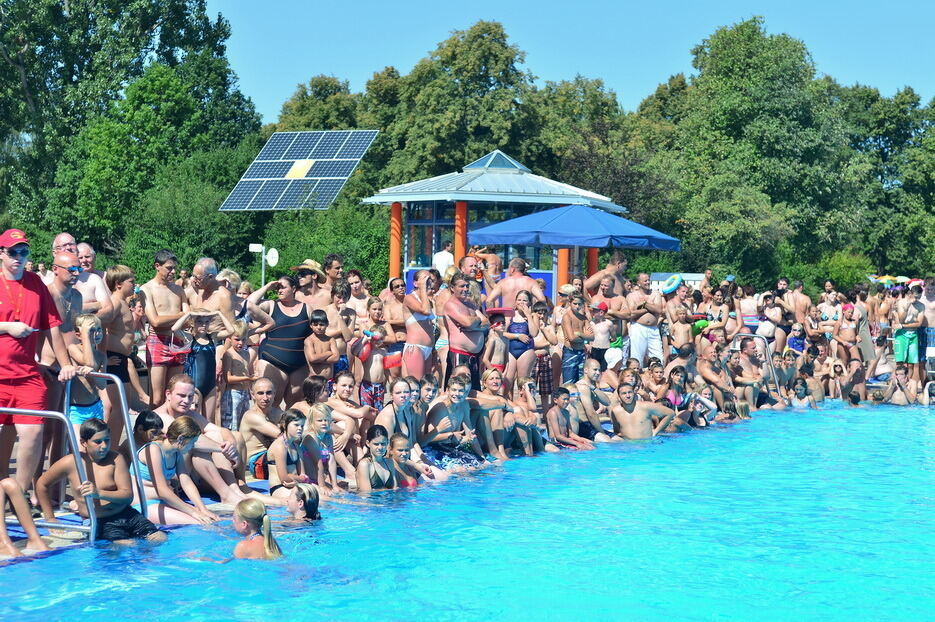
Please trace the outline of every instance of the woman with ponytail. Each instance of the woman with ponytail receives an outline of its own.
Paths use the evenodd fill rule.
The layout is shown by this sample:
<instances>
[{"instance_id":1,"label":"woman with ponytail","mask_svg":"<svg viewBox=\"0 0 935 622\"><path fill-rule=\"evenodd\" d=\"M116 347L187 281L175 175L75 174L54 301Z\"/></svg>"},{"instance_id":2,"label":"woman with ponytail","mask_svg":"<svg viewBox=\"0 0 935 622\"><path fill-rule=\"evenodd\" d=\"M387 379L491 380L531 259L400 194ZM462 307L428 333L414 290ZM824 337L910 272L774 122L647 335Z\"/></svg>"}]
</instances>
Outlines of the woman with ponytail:
<instances>
[{"instance_id":1,"label":"woman with ponytail","mask_svg":"<svg viewBox=\"0 0 935 622\"><path fill-rule=\"evenodd\" d=\"M272 534L270 521L263 503L256 499L248 498L239 502L235 507L233 522L234 530L246 538L237 544L234 550L234 557L240 559L254 559L271 560L281 557L282 553Z\"/></svg>"}]
</instances>

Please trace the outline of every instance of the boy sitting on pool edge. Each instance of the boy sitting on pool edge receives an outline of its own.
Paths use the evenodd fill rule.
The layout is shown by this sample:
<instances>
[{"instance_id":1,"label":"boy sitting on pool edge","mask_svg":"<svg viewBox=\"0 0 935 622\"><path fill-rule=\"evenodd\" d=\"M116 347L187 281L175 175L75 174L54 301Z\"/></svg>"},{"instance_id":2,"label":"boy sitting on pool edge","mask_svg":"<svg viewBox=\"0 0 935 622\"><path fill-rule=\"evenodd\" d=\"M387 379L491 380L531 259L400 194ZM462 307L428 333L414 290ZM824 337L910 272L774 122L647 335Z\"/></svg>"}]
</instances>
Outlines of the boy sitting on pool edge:
<instances>
[{"instance_id":1,"label":"boy sitting on pool edge","mask_svg":"<svg viewBox=\"0 0 935 622\"><path fill-rule=\"evenodd\" d=\"M88 499L93 500L97 523L97 532L93 537L122 544L131 544L139 538L154 543L164 542L168 536L131 506L133 495L130 472L125 458L120 454L110 450L111 439L109 427L102 419L92 418L82 423L79 432L80 457L84 462L88 480L79 482L75 456L67 455L55 462L37 481L36 490L45 519L49 521L57 521L49 495L49 489L66 476L76 496L78 512L84 519L89 517L87 505Z\"/></svg>"}]
</instances>

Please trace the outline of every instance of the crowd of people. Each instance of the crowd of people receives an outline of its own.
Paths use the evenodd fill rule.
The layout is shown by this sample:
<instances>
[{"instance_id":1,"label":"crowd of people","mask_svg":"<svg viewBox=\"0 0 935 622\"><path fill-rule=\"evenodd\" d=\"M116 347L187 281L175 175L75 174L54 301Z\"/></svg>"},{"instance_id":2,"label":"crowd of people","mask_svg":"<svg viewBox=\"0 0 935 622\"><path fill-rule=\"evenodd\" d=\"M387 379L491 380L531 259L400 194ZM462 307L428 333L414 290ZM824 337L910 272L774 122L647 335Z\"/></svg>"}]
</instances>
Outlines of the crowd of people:
<instances>
[{"instance_id":1,"label":"crowd of people","mask_svg":"<svg viewBox=\"0 0 935 622\"><path fill-rule=\"evenodd\" d=\"M593 449L596 444L628 441L740 421L758 409L815 408L827 399L840 399L849 406L930 404L935 396L927 363L935 360L935 278L893 289L868 283L843 292L828 280L817 302L805 293L802 283L780 278L774 289L759 293L728 275L718 282L709 270L692 286L676 277L654 288L647 273L628 279L626 257L615 251L604 269L559 286L554 301L521 257L504 264L496 251L476 248L456 259L448 243L434 258L438 266L413 272L411 283L392 277L382 291L335 254L293 266L289 273L257 288L206 256L184 270L169 249L155 252L152 279L140 285L127 265L97 269L94 249L65 232L53 239L50 267L32 261L27 235L13 228L0 236L0 407L64 412L74 427L88 479L81 482L58 423L27 414L0 414L0 502L9 499L27 533L29 548L45 548L29 516L40 511L51 522L62 503L60 481L69 480L73 508L86 517L92 503L98 520L98 538L115 541L166 538L157 525L207 524L220 518L201 500L204 495L234 508L234 528L245 537L237 556L271 558L280 555L265 508L279 504L295 519L316 520L320 500L340 501L347 494L410 487L535 453ZM0 552L17 553L4 529L0 536ZM129 470L136 462L144 486L138 491ZM252 478L269 481L268 493L247 485ZM132 507L141 492L147 503L145 517ZM90 372L113 374L121 384L108 383ZM122 411L121 389L125 393L130 417Z\"/></svg>"}]
</instances>

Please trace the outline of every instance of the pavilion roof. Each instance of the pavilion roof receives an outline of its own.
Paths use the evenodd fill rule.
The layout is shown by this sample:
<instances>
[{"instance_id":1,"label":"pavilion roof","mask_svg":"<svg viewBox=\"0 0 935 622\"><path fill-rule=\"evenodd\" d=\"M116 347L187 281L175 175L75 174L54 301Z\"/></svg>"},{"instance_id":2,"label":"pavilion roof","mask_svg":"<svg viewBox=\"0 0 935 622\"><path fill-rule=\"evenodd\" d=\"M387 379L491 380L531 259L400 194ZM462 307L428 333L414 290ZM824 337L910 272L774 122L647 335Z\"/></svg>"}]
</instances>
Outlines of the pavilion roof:
<instances>
[{"instance_id":1,"label":"pavilion roof","mask_svg":"<svg viewBox=\"0 0 935 622\"><path fill-rule=\"evenodd\" d=\"M500 150L496 150L463 167L462 172L453 172L434 177L385 188L373 196L363 199L363 203L377 203L439 201L529 203L543 205L583 204L618 213L628 212L625 207L616 204L608 197L534 174L526 167Z\"/></svg>"}]
</instances>

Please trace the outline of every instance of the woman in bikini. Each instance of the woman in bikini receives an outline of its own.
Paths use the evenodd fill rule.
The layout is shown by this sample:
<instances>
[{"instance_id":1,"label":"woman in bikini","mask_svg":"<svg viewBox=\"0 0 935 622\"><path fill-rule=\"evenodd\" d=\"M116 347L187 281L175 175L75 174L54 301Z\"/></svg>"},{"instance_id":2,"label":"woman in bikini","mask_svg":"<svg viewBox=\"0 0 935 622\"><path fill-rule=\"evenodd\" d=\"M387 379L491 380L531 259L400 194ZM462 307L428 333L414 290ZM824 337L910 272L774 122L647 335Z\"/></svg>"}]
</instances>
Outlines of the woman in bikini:
<instances>
[{"instance_id":1,"label":"woman in bikini","mask_svg":"<svg viewBox=\"0 0 935 622\"><path fill-rule=\"evenodd\" d=\"M406 337L402 355L402 375L413 375L420 378L427 373L432 373L436 316L433 310L431 294L435 283L429 270L421 270L416 273L413 291L403 298Z\"/></svg>"},{"instance_id":2,"label":"woman in bikini","mask_svg":"<svg viewBox=\"0 0 935 622\"><path fill-rule=\"evenodd\" d=\"M397 487L394 462L385 456L389 443L389 436L387 430L381 425L374 424L367 430L367 456L361 459L356 470L357 492L368 492L376 490L391 490Z\"/></svg>"},{"instance_id":3,"label":"woman in bikini","mask_svg":"<svg viewBox=\"0 0 935 622\"><path fill-rule=\"evenodd\" d=\"M842 316L835 324L832 333L834 342L837 344L837 353L839 358L847 365L851 359L860 359L860 351L858 345L860 338L858 334L858 320L855 314L855 308L853 304L847 303L841 307Z\"/></svg>"},{"instance_id":4,"label":"woman in bikini","mask_svg":"<svg viewBox=\"0 0 935 622\"><path fill-rule=\"evenodd\" d=\"M261 302L260 308L274 319L274 327L267 332L259 348L258 373L271 380L276 390L275 403L285 400L286 406L290 407L301 399L301 384L308 374L304 345L306 339L311 333L310 312L306 304L297 300L295 296L298 285L296 277L286 275L258 290L251 297L256 300L262 299L270 288L278 291L278 299Z\"/></svg>"}]
</instances>

